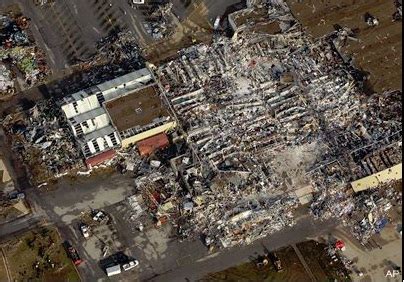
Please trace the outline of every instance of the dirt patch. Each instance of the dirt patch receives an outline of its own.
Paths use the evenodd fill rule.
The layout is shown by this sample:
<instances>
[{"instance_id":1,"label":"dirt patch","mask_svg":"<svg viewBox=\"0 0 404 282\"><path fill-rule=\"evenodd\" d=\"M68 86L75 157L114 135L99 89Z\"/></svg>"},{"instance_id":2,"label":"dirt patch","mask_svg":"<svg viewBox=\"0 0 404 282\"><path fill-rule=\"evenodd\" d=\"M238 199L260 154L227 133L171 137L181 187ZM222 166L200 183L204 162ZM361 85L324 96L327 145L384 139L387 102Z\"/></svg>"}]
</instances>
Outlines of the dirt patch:
<instances>
[{"instance_id":1,"label":"dirt patch","mask_svg":"<svg viewBox=\"0 0 404 282\"><path fill-rule=\"evenodd\" d=\"M202 42L206 43L212 41L212 28L208 20L208 10L204 2L198 1L199 2L189 7L190 11L187 17L182 22L177 22L177 26L172 36L164 40L155 42L154 44L148 46L148 48L145 52L145 56L147 60L154 64L158 64L171 58L177 56L178 51L182 49L190 46L193 44Z\"/></svg>"},{"instance_id":2,"label":"dirt patch","mask_svg":"<svg viewBox=\"0 0 404 282\"><path fill-rule=\"evenodd\" d=\"M310 278L294 250L291 246L276 250L276 255L280 260L283 270L279 272L276 271L274 264L270 262L264 266L258 267L256 263L257 259L251 256L251 262L247 263L219 272L208 275L199 281L309 281ZM341 273L343 276L345 270L341 263L331 263L331 259L327 254L326 250L326 245L313 241L303 242L297 245L312 273L318 281L334 281L335 278L339 281L350 281L341 277Z\"/></svg>"},{"instance_id":3,"label":"dirt patch","mask_svg":"<svg viewBox=\"0 0 404 282\"><path fill-rule=\"evenodd\" d=\"M336 261L332 261L329 256L325 250L326 246L315 241L309 241L303 243L297 244L298 248L303 255L308 266L317 280L318 281L347 281L343 278L348 275L343 264L342 264L341 260Z\"/></svg>"},{"instance_id":4,"label":"dirt patch","mask_svg":"<svg viewBox=\"0 0 404 282\"><path fill-rule=\"evenodd\" d=\"M303 266L300 262L298 257L292 247L287 247L275 252L281 261L284 268L283 272L276 272L275 267L270 263L262 267L257 267L255 262L251 262L230 268L224 271L207 275L208 276L200 281L297 281L307 281L309 278ZM250 258L253 260L256 258Z\"/></svg>"},{"instance_id":5,"label":"dirt patch","mask_svg":"<svg viewBox=\"0 0 404 282\"><path fill-rule=\"evenodd\" d=\"M30 231L17 238L11 240L3 245L3 249L5 253L13 280L18 281L36 280L49 281L79 281L80 279L73 265L62 246L60 237L55 229L42 227L38 229Z\"/></svg>"},{"instance_id":6,"label":"dirt patch","mask_svg":"<svg viewBox=\"0 0 404 282\"><path fill-rule=\"evenodd\" d=\"M8 279L8 275L6 267L6 263L4 259L2 257L0 260L0 282L6 282L10 281ZM1 256L1 252L0 254Z\"/></svg>"},{"instance_id":7,"label":"dirt patch","mask_svg":"<svg viewBox=\"0 0 404 282\"><path fill-rule=\"evenodd\" d=\"M348 27L355 31L356 37L360 41L349 40L344 48L344 52L353 57L354 66L370 74L370 86L376 92L381 92L389 90L402 90L402 25L401 21L393 22L393 15L396 10L394 4L394 0L321 0L323 1L313 0L301 1L295 0L287 0L292 12L313 37L320 37L329 33L335 30L334 25L338 24L343 27ZM364 19L365 13L369 13L379 19L379 25L374 27L368 26Z\"/></svg>"}]
</instances>

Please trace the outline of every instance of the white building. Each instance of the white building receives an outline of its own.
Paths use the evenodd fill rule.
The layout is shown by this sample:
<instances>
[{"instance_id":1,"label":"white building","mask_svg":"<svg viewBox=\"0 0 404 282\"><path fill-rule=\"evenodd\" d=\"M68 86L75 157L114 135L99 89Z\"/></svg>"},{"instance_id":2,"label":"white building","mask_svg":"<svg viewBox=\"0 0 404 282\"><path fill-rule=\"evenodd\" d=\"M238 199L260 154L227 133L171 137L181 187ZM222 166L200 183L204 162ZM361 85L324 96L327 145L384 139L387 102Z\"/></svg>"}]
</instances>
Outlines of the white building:
<instances>
[{"instance_id":1,"label":"white building","mask_svg":"<svg viewBox=\"0 0 404 282\"><path fill-rule=\"evenodd\" d=\"M145 68L117 78L75 93L68 97L64 98L65 102L61 107L66 116L73 133L77 140L86 159L90 158L107 151L120 146L121 142L119 135L112 123L108 113L104 107L104 103L119 97L150 83L153 79L149 71Z\"/></svg>"}]
</instances>

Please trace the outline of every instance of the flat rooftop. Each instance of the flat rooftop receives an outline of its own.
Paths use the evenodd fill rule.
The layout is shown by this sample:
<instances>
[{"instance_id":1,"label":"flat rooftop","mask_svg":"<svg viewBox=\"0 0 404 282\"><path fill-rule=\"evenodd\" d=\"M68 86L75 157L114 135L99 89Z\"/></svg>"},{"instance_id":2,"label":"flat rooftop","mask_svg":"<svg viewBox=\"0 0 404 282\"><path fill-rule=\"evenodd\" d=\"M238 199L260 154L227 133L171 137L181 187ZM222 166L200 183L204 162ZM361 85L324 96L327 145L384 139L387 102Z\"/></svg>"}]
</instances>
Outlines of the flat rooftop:
<instances>
[{"instance_id":1,"label":"flat rooftop","mask_svg":"<svg viewBox=\"0 0 404 282\"><path fill-rule=\"evenodd\" d=\"M158 94L157 85L154 84L149 86L136 90L124 96L115 99L109 102L105 103L105 107L119 132L137 127L141 127L151 123L157 119L169 116L169 114L162 102Z\"/></svg>"}]
</instances>

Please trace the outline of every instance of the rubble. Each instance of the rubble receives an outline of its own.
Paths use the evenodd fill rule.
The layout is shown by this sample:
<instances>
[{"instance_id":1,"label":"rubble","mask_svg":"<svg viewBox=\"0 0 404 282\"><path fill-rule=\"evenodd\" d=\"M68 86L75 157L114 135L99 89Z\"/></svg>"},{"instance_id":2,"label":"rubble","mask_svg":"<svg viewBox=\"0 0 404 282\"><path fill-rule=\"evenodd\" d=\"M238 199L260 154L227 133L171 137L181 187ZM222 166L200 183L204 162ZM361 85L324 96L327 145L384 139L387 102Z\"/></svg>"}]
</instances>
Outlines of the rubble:
<instances>
[{"instance_id":1,"label":"rubble","mask_svg":"<svg viewBox=\"0 0 404 282\"><path fill-rule=\"evenodd\" d=\"M145 67L145 61L141 55L141 51L137 44L135 37L131 32L127 32L116 30L106 37L101 39L97 45L97 51L95 55L84 61L77 61L74 67L76 73L73 75L61 81L51 90L55 96L63 96L67 93L73 93L81 90L101 83L137 70Z\"/></svg>"},{"instance_id":2,"label":"rubble","mask_svg":"<svg viewBox=\"0 0 404 282\"><path fill-rule=\"evenodd\" d=\"M25 84L20 87L30 87L43 81L50 72L49 68L47 65L44 52L39 48L35 44L29 35L29 19L21 15L16 15L0 14L0 60L11 69L16 68L21 75L22 73ZM13 91L14 88L9 85L7 86L7 91Z\"/></svg>"},{"instance_id":3,"label":"rubble","mask_svg":"<svg viewBox=\"0 0 404 282\"><path fill-rule=\"evenodd\" d=\"M55 0L34 0L34 4L37 6L48 6L53 4L54 2L55 4Z\"/></svg>"},{"instance_id":4,"label":"rubble","mask_svg":"<svg viewBox=\"0 0 404 282\"><path fill-rule=\"evenodd\" d=\"M296 220L294 213L300 202L296 191L304 190L314 194L310 208L314 217L320 219L336 218L350 226L358 239L364 242L384 224L389 203L398 201L398 194L390 189L375 189L355 194L349 183L401 163L401 92L379 93L369 96L362 91L357 74L347 59L340 55L339 48L345 41L354 38L350 30L340 28L328 36L315 40L308 36L282 0L273 0L264 4L254 0L253 6L232 16L234 33L232 38L216 35L211 44L200 44L181 50L178 57L154 69L164 101L169 105L179 129L171 137L149 138L147 144L141 143L117 152L115 160L120 172L134 175L136 193L127 199L131 210L130 218L139 230L144 224L144 211L148 211L157 227L169 221L175 226L180 239L203 237L209 247L227 247L246 244L295 224ZM45 175L60 174L80 166L82 156L77 149L59 110L49 102L32 108L27 117L8 123L10 131L16 136L13 146L33 172L42 166ZM91 69L80 89L94 85L114 74L141 67L144 63L131 34L118 32L100 42L99 53L92 61L79 64L82 69ZM43 176L38 184L48 179ZM250 18L258 13L259 18Z\"/></svg>"},{"instance_id":5,"label":"rubble","mask_svg":"<svg viewBox=\"0 0 404 282\"><path fill-rule=\"evenodd\" d=\"M11 73L3 63L0 63L0 95L3 95L12 94L15 92L15 88L13 78Z\"/></svg>"},{"instance_id":6,"label":"rubble","mask_svg":"<svg viewBox=\"0 0 404 282\"><path fill-rule=\"evenodd\" d=\"M394 0L394 4L396 8L396 10L394 14L391 16L393 17L393 21L398 21L402 20L402 0Z\"/></svg>"},{"instance_id":7,"label":"rubble","mask_svg":"<svg viewBox=\"0 0 404 282\"><path fill-rule=\"evenodd\" d=\"M379 20L375 17L369 13L367 13L364 15L364 19L367 24L372 27L380 25L379 24Z\"/></svg>"},{"instance_id":8,"label":"rubble","mask_svg":"<svg viewBox=\"0 0 404 282\"><path fill-rule=\"evenodd\" d=\"M315 195L314 199L311 205L312 214L317 218L325 219L334 218L339 218L343 224L350 228L354 237L358 239L362 244L366 244L374 234L379 233L388 221L389 216L388 212L393 206L402 205L401 199L402 193L396 190L391 183L387 183L378 188L369 190L354 194L351 193L349 187L340 187L336 186L322 191Z\"/></svg>"},{"instance_id":9,"label":"rubble","mask_svg":"<svg viewBox=\"0 0 404 282\"><path fill-rule=\"evenodd\" d=\"M172 13L172 3L166 3L168 4L156 6L151 12L149 17L147 17L143 25L147 33L149 34L156 40L162 39L170 36L174 33L175 23L173 19L174 15Z\"/></svg>"},{"instance_id":10,"label":"rubble","mask_svg":"<svg viewBox=\"0 0 404 282\"><path fill-rule=\"evenodd\" d=\"M188 191L180 202L181 216L179 222L179 235L185 238L200 234L211 239L220 247L245 244L293 224L294 220L293 212L298 203L294 190L310 185L316 193L326 193L332 189L339 192L332 198L326 198L325 203L316 206L318 219L330 216L336 217L349 212L352 207L349 196L352 189L345 184L367 175L369 167L364 166L365 159L377 152L390 155L388 162L385 157L374 170L385 168L400 163L401 105L396 98L402 93L381 93L377 96L366 97L359 86L355 73L338 51L336 44L351 35L343 29L327 37L314 40L304 33L283 1L272 1L265 6L259 5L233 15L234 27L237 34L232 39L216 36L211 45L199 44L180 51L179 57L159 67L156 72L167 99L170 103L183 130L192 152L184 158L192 160L180 174ZM275 23L281 27L281 32L264 32L256 27L260 24L260 20ZM254 9L259 9L260 19L251 20L249 15L254 15ZM323 205L338 203L338 208L327 210ZM380 110L381 105L390 110Z\"/></svg>"},{"instance_id":11,"label":"rubble","mask_svg":"<svg viewBox=\"0 0 404 282\"><path fill-rule=\"evenodd\" d=\"M13 116L8 116L3 122L3 126L11 137L13 150L26 166L26 171L33 185L37 186L47 182L55 177L61 176L69 171L76 169L77 170L84 167L81 153L75 144L66 121L59 108L52 99L37 104L29 110Z\"/></svg>"}]
</instances>

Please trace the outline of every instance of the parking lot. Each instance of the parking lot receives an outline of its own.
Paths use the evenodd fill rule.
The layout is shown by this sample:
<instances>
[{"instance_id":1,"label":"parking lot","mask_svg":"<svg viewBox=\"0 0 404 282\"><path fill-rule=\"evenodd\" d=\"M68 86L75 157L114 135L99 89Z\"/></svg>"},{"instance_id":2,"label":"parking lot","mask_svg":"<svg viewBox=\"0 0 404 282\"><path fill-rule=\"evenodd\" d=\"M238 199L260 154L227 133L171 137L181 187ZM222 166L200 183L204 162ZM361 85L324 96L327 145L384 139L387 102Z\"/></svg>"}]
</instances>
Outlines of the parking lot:
<instances>
[{"instance_id":1,"label":"parking lot","mask_svg":"<svg viewBox=\"0 0 404 282\"><path fill-rule=\"evenodd\" d=\"M57 226L64 240L68 240L78 251L84 262L78 268L81 276L89 278L93 277L105 278L104 268L100 264L100 260L105 259L118 252L122 252L129 256L132 256L132 251L121 241L120 232L117 231L114 224L114 215L108 215L111 219L104 223L88 222L84 219L92 218L90 215L92 210L103 210L107 207L123 201L133 193L133 181L130 177L112 172L108 171L94 177L82 177L75 179L61 179L57 184L48 186L40 193L36 190L31 190L27 191L28 196L33 204L36 213L43 214L46 218ZM80 226L83 221L90 225L90 238L85 238L80 230ZM109 247L105 253L105 246Z\"/></svg>"},{"instance_id":2,"label":"parking lot","mask_svg":"<svg viewBox=\"0 0 404 282\"><path fill-rule=\"evenodd\" d=\"M31 19L32 30L39 44L47 53L50 65L54 71L59 71L74 63L84 60L93 54L96 50L96 43L100 38L104 37L110 32L115 29L131 30L137 38L140 44L145 43L147 36L142 28L141 22L143 18L142 13L136 9L131 8L126 0L112 1L102 0L80 1L76 0L70 1L64 0L56 1L53 5L36 6L32 0L24 0L19 2L23 13ZM5 6L13 4L16 1L6 0L1 2L1 6Z\"/></svg>"},{"instance_id":3,"label":"parking lot","mask_svg":"<svg viewBox=\"0 0 404 282\"><path fill-rule=\"evenodd\" d=\"M57 226L64 240L68 240L78 251L84 262L77 267L83 279L90 281L94 279L107 279L105 268L114 263L114 255L118 255L120 261L139 259L140 265L136 269L120 274L117 279L121 281L132 281L138 274L140 280L148 279L187 264L207 254L207 250L199 240L181 243L174 237L175 230L172 226L167 225L157 228L153 223L148 213L143 214L141 220L144 224L144 230L139 232L138 218L133 218L133 211L128 203L128 197L134 193L133 180L130 176L111 172L99 174L95 177L82 177L74 179L61 179L58 184L49 186L40 193L36 190L28 190L27 194L37 214L41 214ZM99 223L92 221L91 210L101 210L110 217L107 222ZM79 227L83 222L90 226L90 236L85 239ZM192 253L192 260L189 258Z\"/></svg>"},{"instance_id":4,"label":"parking lot","mask_svg":"<svg viewBox=\"0 0 404 282\"><path fill-rule=\"evenodd\" d=\"M72 222L69 226L71 233L66 232L67 238L75 244L84 261L78 268L82 276L86 280L96 277L100 279L106 278L105 272L107 268L118 264L122 266L138 258L134 255L133 245L126 243L122 236L122 231L117 229L115 222L115 217L111 214L101 211L106 217L103 221L93 220L93 214L90 210L82 211L81 216L76 220ZM123 271L119 276L120 280L132 279L138 276L139 267L135 267L127 271ZM88 233L83 232L81 228L83 226L88 227Z\"/></svg>"}]
</instances>

